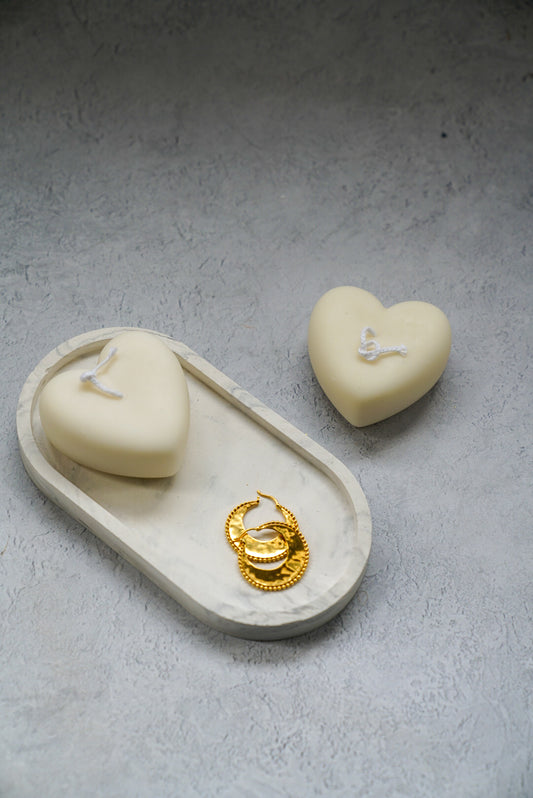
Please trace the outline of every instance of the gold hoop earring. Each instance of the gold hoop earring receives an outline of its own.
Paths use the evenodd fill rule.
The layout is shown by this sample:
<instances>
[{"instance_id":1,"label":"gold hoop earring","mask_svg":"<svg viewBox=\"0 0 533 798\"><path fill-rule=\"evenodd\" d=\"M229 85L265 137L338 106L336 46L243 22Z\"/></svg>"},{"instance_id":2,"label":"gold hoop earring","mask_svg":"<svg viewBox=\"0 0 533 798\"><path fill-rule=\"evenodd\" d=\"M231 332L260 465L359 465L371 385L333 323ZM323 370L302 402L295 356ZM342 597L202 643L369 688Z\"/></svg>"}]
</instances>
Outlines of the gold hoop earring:
<instances>
[{"instance_id":1,"label":"gold hoop earring","mask_svg":"<svg viewBox=\"0 0 533 798\"><path fill-rule=\"evenodd\" d=\"M307 567L309 559L308 544L299 529L299 525L293 513L277 501L273 496L257 491L259 498L237 505L227 517L225 529L228 542L238 554L238 563L242 576L254 587L267 591L276 591L288 588L301 579ZM260 497L271 499L284 517L284 521L278 520L271 521L247 529L244 524L244 517L250 508L259 505ZM261 532L265 530L272 530L274 536L268 540L262 540L251 535L251 531ZM281 560L284 561L275 567L261 567Z\"/></svg>"}]
</instances>

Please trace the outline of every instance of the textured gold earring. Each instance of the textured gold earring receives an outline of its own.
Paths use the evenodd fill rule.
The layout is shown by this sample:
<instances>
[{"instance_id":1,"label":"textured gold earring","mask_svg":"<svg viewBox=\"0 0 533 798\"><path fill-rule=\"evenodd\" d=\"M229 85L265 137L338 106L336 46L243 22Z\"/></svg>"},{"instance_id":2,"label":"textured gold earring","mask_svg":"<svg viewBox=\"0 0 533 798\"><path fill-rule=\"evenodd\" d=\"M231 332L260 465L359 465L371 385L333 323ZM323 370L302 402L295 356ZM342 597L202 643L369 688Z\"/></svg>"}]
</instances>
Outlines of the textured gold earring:
<instances>
[{"instance_id":1,"label":"textured gold earring","mask_svg":"<svg viewBox=\"0 0 533 798\"><path fill-rule=\"evenodd\" d=\"M242 575L254 587L267 591L276 591L288 588L301 579L307 567L309 559L308 544L299 529L298 523L293 513L279 503L273 496L257 491L259 498L237 505L229 514L226 521L226 536L231 546L238 554L238 563ZM247 529L244 524L244 517L250 508L259 505L260 497L271 499L284 517L284 521L278 520L271 521ZM255 537L250 532L262 532L270 529L274 534L270 539L266 540ZM270 567L270 563L276 563L283 560L280 564Z\"/></svg>"},{"instance_id":2,"label":"textured gold earring","mask_svg":"<svg viewBox=\"0 0 533 798\"><path fill-rule=\"evenodd\" d=\"M226 521L226 536L230 544L238 554L243 549L246 557L255 562L274 562L286 556L288 547L284 537L279 534L269 540L261 540L250 535L244 524L244 517L251 508L259 505L260 499L257 499L242 503L234 508L230 513Z\"/></svg>"}]
</instances>

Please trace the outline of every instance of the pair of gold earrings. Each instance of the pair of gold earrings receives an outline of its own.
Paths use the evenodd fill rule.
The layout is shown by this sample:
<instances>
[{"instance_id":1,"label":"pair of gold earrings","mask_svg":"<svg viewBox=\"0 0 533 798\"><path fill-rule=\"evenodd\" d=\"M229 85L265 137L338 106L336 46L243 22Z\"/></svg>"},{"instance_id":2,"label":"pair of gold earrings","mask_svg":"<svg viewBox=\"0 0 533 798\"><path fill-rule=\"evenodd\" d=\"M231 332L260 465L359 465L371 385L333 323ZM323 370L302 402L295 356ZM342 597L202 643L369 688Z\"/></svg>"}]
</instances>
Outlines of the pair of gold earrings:
<instances>
[{"instance_id":1,"label":"pair of gold earrings","mask_svg":"<svg viewBox=\"0 0 533 798\"><path fill-rule=\"evenodd\" d=\"M309 559L308 544L299 529L298 523L293 513L279 503L273 496L257 491L258 498L238 505L231 511L227 518L225 528L227 540L238 555L238 563L242 576L254 587L268 591L276 591L285 589L293 585L301 579L307 567ZM272 500L284 519L269 521L254 527L245 528L244 518L248 510L259 505L260 497ZM251 532L263 532L270 529L274 534L268 539L252 536ZM282 561L279 565L270 565Z\"/></svg>"}]
</instances>

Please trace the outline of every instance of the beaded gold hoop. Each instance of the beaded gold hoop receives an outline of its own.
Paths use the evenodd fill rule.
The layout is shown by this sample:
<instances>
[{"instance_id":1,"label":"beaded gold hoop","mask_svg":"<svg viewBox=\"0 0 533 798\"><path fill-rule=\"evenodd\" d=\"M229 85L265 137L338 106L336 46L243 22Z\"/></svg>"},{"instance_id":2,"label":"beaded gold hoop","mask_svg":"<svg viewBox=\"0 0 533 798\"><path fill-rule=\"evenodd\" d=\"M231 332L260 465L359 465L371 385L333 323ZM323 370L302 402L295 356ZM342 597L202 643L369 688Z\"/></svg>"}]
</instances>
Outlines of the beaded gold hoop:
<instances>
[{"instance_id":1,"label":"beaded gold hoop","mask_svg":"<svg viewBox=\"0 0 533 798\"><path fill-rule=\"evenodd\" d=\"M254 587L267 591L278 591L288 588L301 579L307 567L309 559L308 544L299 529L299 525L293 513L279 503L273 496L257 491L259 498L237 505L228 515L225 528L227 540L238 555L238 563L242 575ZM250 508L259 505L260 497L271 499L284 517L284 521L278 520L270 521L254 527L245 528L244 517ZM262 532L270 529L274 534L270 539L266 540L255 537L250 532ZM269 564L279 562L284 561L271 568Z\"/></svg>"}]
</instances>

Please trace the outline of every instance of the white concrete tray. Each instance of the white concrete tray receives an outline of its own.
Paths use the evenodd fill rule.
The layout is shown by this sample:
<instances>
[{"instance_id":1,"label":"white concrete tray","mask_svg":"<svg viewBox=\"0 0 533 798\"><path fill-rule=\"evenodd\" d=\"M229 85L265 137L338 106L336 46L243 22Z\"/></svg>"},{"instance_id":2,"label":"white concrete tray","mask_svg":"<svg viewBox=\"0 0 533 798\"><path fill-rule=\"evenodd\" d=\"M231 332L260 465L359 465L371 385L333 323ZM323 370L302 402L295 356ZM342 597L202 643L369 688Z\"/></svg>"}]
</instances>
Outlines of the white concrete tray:
<instances>
[{"instance_id":1,"label":"white concrete tray","mask_svg":"<svg viewBox=\"0 0 533 798\"><path fill-rule=\"evenodd\" d=\"M88 332L63 343L43 359L24 384L17 411L17 427L21 456L31 478L44 493L146 575L202 621L226 633L252 639L278 639L307 632L331 619L347 604L359 586L367 564L371 542L371 519L365 496L353 475L333 456L242 389L183 344L155 332L177 356L185 372L190 395L191 419L185 462L176 477L151 480L113 476L82 467L53 449L44 435L39 419L39 395L46 382L60 370L92 368L105 342L129 328L110 328ZM225 537L225 519L233 507L256 497L256 489L274 496L294 513L310 548L309 566L300 582L284 591L266 592L249 585L241 576L236 556ZM269 500L263 500L258 508L250 510L245 519L248 527L278 516Z\"/></svg>"}]
</instances>

